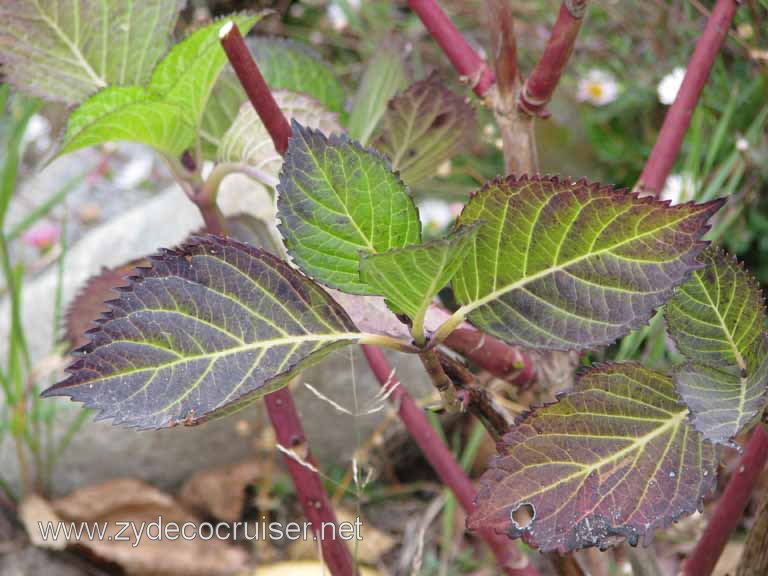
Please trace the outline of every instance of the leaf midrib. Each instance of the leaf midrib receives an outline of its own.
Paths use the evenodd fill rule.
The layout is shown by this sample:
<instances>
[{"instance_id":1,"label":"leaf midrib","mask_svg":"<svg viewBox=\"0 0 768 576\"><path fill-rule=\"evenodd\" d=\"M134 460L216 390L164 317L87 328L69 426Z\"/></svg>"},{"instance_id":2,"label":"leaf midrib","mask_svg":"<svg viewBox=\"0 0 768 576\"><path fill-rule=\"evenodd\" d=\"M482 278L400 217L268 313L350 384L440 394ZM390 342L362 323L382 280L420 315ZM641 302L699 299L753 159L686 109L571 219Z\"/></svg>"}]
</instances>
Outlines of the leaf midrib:
<instances>
[{"instance_id":1,"label":"leaf midrib","mask_svg":"<svg viewBox=\"0 0 768 576\"><path fill-rule=\"evenodd\" d=\"M341 332L332 334L313 334L280 338L258 341L235 347L230 347L220 351L181 357L172 361L122 372L111 373L104 378L121 377L147 371L157 371L177 365L201 359L216 360L227 356L251 351L276 347L285 345L298 344L309 342L336 342L342 340L360 340L366 335L359 332ZM106 348L111 345L130 342L137 345L152 345L148 342L123 340L108 343L101 348Z\"/></svg>"},{"instance_id":2,"label":"leaf midrib","mask_svg":"<svg viewBox=\"0 0 768 576\"><path fill-rule=\"evenodd\" d=\"M719 323L736 359L737 365L742 372L746 370L747 367L744 359L734 340L732 335L725 321L718 308L713 301L706 287L702 281L700 273L694 274L704 293L713 311L717 318ZM717 282L719 287L720 281L719 276Z\"/></svg>"},{"instance_id":3,"label":"leaf midrib","mask_svg":"<svg viewBox=\"0 0 768 576\"><path fill-rule=\"evenodd\" d=\"M306 148L310 157L325 181L329 189L336 197L343 208L344 213L363 241L372 254L377 252L370 240L362 231L355 220L349 212L347 204L342 198L328 177L327 173L321 165L309 142L305 139ZM343 158L339 164L345 172L345 179L347 178ZM369 198L372 202L370 186L367 191ZM371 216L372 222L375 218L372 211Z\"/></svg>"},{"instance_id":4,"label":"leaf midrib","mask_svg":"<svg viewBox=\"0 0 768 576\"><path fill-rule=\"evenodd\" d=\"M499 289L494 290L483 297L460 307L454 314L455 317L465 317L470 313L481 306L498 299L505 294L522 287L536 280L546 277L559 271L563 271L573 265L601 254L610 252L620 247L655 233L660 230L671 227L682 221L690 218L695 215L690 214L686 214L677 220L668 223L603 249L594 252L590 252L560 265L552 266L534 274L520 279Z\"/></svg>"},{"instance_id":5,"label":"leaf midrib","mask_svg":"<svg viewBox=\"0 0 768 576\"><path fill-rule=\"evenodd\" d=\"M580 467L578 471L565 477L561 478L557 481L541 488L520 498L522 501L550 491L565 483L582 476L586 476L599 469L620 459L636 450L642 451L650 442L668 430L676 430L686 417L688 413L687 408L673 415L667 422L645 435L636 439L628 446L614 453L607 458L601 459L590 465L583 465L576 462L561 462L567 465L576 465ZM548 461L537 466L547 466L559 463L554 461ZM528 465L523 467L522 471L537 467ZM541 437L549 436L546 434Z\"/></svg>"}]
</instances>

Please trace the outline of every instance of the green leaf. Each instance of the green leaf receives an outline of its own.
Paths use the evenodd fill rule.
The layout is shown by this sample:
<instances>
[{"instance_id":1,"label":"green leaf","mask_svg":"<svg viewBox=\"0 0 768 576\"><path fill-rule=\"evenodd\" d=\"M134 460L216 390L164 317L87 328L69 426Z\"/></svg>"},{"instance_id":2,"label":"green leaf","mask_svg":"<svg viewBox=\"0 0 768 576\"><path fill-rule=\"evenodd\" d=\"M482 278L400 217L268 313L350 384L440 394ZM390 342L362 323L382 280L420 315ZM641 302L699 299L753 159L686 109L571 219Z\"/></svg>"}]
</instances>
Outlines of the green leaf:
<instances>
[{"instance_id":1,"label":"green leaf","mask_svg":"<svg viewBox=\"0 0 768 576\"><path fill-rule=\"evenodd\" d=\"M768 381L768 349L765 331L765 309L761 291L757 283L736 259L711 246L699 256L705 267L694 272L689 280L681 286L667 305L666 316L669 332L679 350L690 361L675 370L675 381L678 391L691 410L695 427L715 443L728 441L754 420L765 406Z\"/></svg>"},{"instance_id":2,"label":"green leaf","mask_svg":"<svg viewBox=\"0 0 768 576\"><path fill-rule=\"evenodd\" d=\"M405 86L407 80L402 55L402 51L393 46L384 46L377 53L367 67L354 99L349 124L349 133L352 138L366 145L379 123L387 108L387 104L398 91Z\"/></svg>"},{"instance_id":3,"label":"green leaf","mask_svg":"<svg viewBox=\"0 0 768 576\"><path fill-rule=\"evenodd\" d=\"M711 245L698 257L704 266L693 273L688 281L682 285L668 303L666 310L666 318L670 334L677 346L678 350L690 360L715 365L722 364L737 367L739 371L750 371L760 364L765 353L763 337L766 317L762 293L757 282L736 259Z\"/></svg>"},{"instance_id":4,"label":"green leaf","mask_svg":"<svg viewBox=\"0 0 768 576\"><path fill-rule=\"evenodd\" d=\"M317 100L329 111L343 114L345 107L345 91L330 66L322 60L316 52L307 46L295 41L276 38L255 38L249 42L249 47L270 89L282 89L311 96Z\"/></svg>"},{"instance_id":5,"label":"green leaf","mask_svg":"<svg viewBox=\"0 0 768 576\"><path fill-rule=\"evenodd\" d=\"M286 384L292 376L338 347L357 341L362 337L344 311L317 285L270 254L234 240L209 237L192 239L177 250L168 250L150 258L151 268L140 268L128 287L119 289L120 298L109 303L110 311L99 320L99 327L89 334L91 342L80 350L80 356L68 369L69 377L45 392L44 396L67 396L99 411L98 418L143 429L166 427L181 423L194 425L211 417L226 414Z\"/></svg>"},{"instance_id":6,"label":"green leaf","mask_svg":"<svg viewBox=\"0 0 768 576\"><path fill-rule=\"evenodd\" d=\"M363 281L380 294L385 296L391 309L397 313L404 313L413 320L413 334L417 339L423 336L424 317L428 308L440 290L449 283L466 256L478 230L478 225L457 229L445 238L417 245L408 246L377 254L362 255L360 263L360 274Z\"/></svg>"},{"instance_id":7,"label":"green leaf","mask_svg":"<svg viewBox=\"0 0 768 576\"><path fill-rule=\"evenodd\" d=\"M218 153L218 161L245 164L258 170L263 180L271 179L276 182L283 163L283 157L277 152L270 136L250 102L245 102L242 107L235 121L223 137ZM280 109L289 120L294 119L302 125L317 129L325 133L342 132L337 120L337 114L326 111L319 102L310 97L282 90L277 90L272 93Z\"/></svg>"},{"instance_id":8,"label":"green leaf","mask_svg":"<svg viewBox=\"0 0 768 576\"><path fill-rule=\"evenodd\" d=\"M149 87L151 91L161 96L164 100L178 105L186 110L195 125L200 124L207 100L221 71L227 62L227 58L220 44L219 32L226 20L234 22L245 36L264 15L242 14L219 20L194 32L183 41L174 46L167 56L161 60L152 75Z\"/></svg>"},{"instance_id":9,"label":"green leaf","mask_svg":"<svg viewBox=\"0 0 768 576\"><path fill-rule=\"evenodd\" d=\"M375 290L359 279L359 253L374 254L420 242L420 223L415 205L407 189L382 156L341 135L326 136L293 121L291 138L278 185L278 212L281 223L279 228L291 257L310 276L327 285L355 294L376 294Z\"/></svg>"},{"instance_id":10,"label":"green leaf","mask_svg":"<svg viewBox=\"0 0 768 576\"><path fill-rule=\"evenodd\" d=\"M375 141L375 147L391 159L393 169L398 170L403 180L412 186L435 175L439 164L469 147L475 132L475 122L474 111L465 98L461 97L448 90L433 73L427 78L416 83L390 100Z\"/></svg>"},{"instance_id":11,"label":"green leaf","mask_svg":"<svg viewBox=\"0 0 768 576\"><path fill-rule=\"evenodd\" d=\"M218 21L195 32L174 47L168 55L158 64L147 86L109 87L89 98L71 114L61 146L60 154L107 141L128 140L147 144L175 157L196 143L205 106L217 77L226 62L226 58L217 36L223 21ZM245 34L260 19L259 15L241 15L231 18Z\"/></svg>"},{"instance_id":12,"label":"green leaf","mask_svg":"<svg viewBox=\"0 0 768 576\"><path fill-rule=\"evenodd\" d=\"M649 320L655 309L671 297L673 288L684 281L697 264L696 257L705 245L700 238L707 229L706 221L724 202L720 200L698 205L690 203L671 207L664 202L599 185L547 177L507 177L489 182L469 201L458 221L463 226L482 219L488 223L481 229L467 258L453 280L453 289L462 306L436 336L439 342L466 316L481 329L512 344L551 349L586 349L608 344Z\"/></svg>"},{"instance_id":13,"label":"green leaf","mask_svg":"<svg viewBox=\"0 0 768 576\"><path fill-rule=\"evenodd\" d=\"M61 155L89 146L97 145L105 142L122 140L142 143L174 156L179 156L194 143L196 135L195 128L179 106L155 98L144 87L109 87L92 96L70 115L59 153Z\"/></svg>"},{"instance_id":14,"label":"green leaf","mask_svg":"<svg viewBox=\"0 0 768 576\"><path fill-rule=\"evenodd\" d=\"M184 4L184 0L107 0L100 2L85 0L1 0L0 5L0 58L6 77L19 88L35 95L72 104L80 102L93 93L109 85L140 85L146 82L157 62L167 50L179 11Z\"/></svg>"},{"instance_id":15,"label":"green leaf","mask_svg":"<svg viewBox=\"0 0 768 576\"><path fill-rule=\"evenodd\" d=\"M546 552L557 550L563 553L590 546L608 547L626 537L633 546L640 540L647 546L656 530L702 508L702 501L716 486L716 450L688 423L686 407L677 401L671 379L633 362L594 366L581 376L572 392L560 398L557 403L540 408L525 416L502 440L500 453L483 476L477 499L478 509L469 519L470 529L487 527L506 532L513 538L522 537L530 544ZM525 526L516 515L522 509L532 512L533 519Z\"/></svg>"}]
</instances>

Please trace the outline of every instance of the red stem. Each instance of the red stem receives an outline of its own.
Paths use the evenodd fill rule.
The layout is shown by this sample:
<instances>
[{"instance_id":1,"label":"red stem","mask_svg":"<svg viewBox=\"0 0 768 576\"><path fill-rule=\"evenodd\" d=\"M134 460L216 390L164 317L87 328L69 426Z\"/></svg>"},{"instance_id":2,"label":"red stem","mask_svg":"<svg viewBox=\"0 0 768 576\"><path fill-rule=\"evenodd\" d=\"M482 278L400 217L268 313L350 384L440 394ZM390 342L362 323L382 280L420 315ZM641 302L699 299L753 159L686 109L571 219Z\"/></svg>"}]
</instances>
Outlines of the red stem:
<instances>
[{"instance_id":1,"label":"red stem","mask_svg":"<svg viewBox=\"0 0 768 576\"><path fill-rule=\"evenodd\" d=\"M253 106L273 140L276 149L282 156L286 152L291 131L289 124L273 97L271 92L250 53L236 24L229 22L222 27L220 34L220 39L222 46L246 93Z\"/></svg>"},{"instance_id":2,"label":"red stem","mask_svg":"<svg viewBox=\"0 0 768 576\"><path fill-rule=\"evenodd\" d=\"M572 53L578 33L580 29L586 7L586 0L566 0L561 5L558 16L542 56L524 85L520 93L519 102L520 108L527 113L539 116L546 116L545 107L549 102L557 86L563 71Z\"/></svg>"},{"instance_id":3,"label":"red stem","mask_svg":"<svg viewBox=\"0 0 768 576\"><path fill-rule=\"evenodd\" d=\"M310 452L299 416L290 391L287 387L269 394L264 398L269 417L280 445L295 452L303 462L286 455L285 460L287 466L307 520L311 523L314 534L321 543L323 559L332 575L354 575L355 569L351 555L344 541L335 537L323 539L323 525L337 524L336 518L321 478L317 471L317 464ZM326 535L334 534L336 531L327 530Z\"/></svg>"},{"instance_id":4,"label":"red stem","mask_svg":"<svg viewBox=\"0 0 768 576\"><path fill-rule=\"evenodd\" d=\"M471 482L448 448L438 436L428 420L410 395L392 374L392 369L380 349L367 345L362 345L363 352L380 385L392 391L389 398L398 409L399 416L408 430L443 483L452 490L463 509L469 514L474 510L475 491ZM535 576L539 573L530 565L529 560L507 537L498 534L492 529L483 529L478 532L491 549L499 565L508 576Z\"/></svg>"},{"instance_id":5,"label":"red stem","mask_svg":"<svg viewBox=\"0 0 768 576\"><path fill-rule=\"evenodd\" d=\"M674 102L667 113L658 138L639 180L637 188L659 194L676 160L693 113L717 55L725 38L739 4L738 0L718 0L689 62L682 85Z\"/></svg>"},{"instance_id":6,"label":"red stem","mask_svg":"<svg viewBox=\"0 0 768 576\"><path fill-rule=\"evenodd\" d=\"M762 423L754 430L736 471L729 481L708 522L705 532L684 564L682 572L683 576L710 576L727 543L731 533L736 527L749 501L751 494L768 459L768 436Z\"/></svg>"},{"instance_id":7,"label":"red stem","mask_svg":"<svg viewBox=\"0 0 768 576\"><path fill-rule=\"evenodd\" d=\"M321 542L323 558L333 576L351 576L356 573L352 557L344 541L338 538L321 538L323 524L336 524L336 518L306 440L302 424L289 389L286 387L265 396L265 402L268 414L280 445L297 453L304 463L286 455L285 460L306 518L311 523L314 534ZM236 25L232 23L224 26L220 35L222 45L250 100L273 140L276 148L281 154L285 153L291 130L250 53Z\"/></svg>"},{"instance_id":8,"label":"red stem","mask_svg":"<svg viewBox=\"0 0 768 576\"><path fill-rule=\"evenodd\" d=\"M457 352L479 367L502 379L522 388L526 388L532 385L536 379L536 370L530 357L518 348L512 347L494 337L472 328L458 328L446 338L445 345Z\"/></svg>"},{"instance_id":9,"label":"red stem","mask_svg":"<svg viewBox=\"0 0 768 576\"><path fill-rule=\"evenodd\" d=\"M482 98L495 82L494 74L485 62L468 43L439 6L435 0L408 0L408 5L419 17L431 35L436 41L461 76L468 78L475 93Z\"/></svg>"}]
</instances>

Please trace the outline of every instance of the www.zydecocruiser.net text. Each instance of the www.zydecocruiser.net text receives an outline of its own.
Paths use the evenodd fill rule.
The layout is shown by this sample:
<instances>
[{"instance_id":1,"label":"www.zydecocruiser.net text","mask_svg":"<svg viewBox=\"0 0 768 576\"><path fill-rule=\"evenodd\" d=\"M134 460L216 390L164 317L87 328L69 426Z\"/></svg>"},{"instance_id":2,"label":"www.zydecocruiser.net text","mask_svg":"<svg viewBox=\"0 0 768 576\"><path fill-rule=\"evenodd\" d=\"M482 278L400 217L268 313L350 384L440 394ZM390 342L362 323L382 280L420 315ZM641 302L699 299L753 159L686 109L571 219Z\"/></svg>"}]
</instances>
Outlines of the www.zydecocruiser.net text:
<instances>
[{"instance_id":1,"label":"www.zydecocruiser.net text","mask_svg":"<svg viewBox=\"0 0 768 576\"><path fill-rule=\"evenodd\" d=\"M269 522L265 519L254 522L210 523L164 521L160 516L157 520L137 522L129 521L79 522L38 522L38 529L43 542L63 542L72 543L90 541L104 541L127 542L136 547L144 540L154 541L201 540L246 540L250 541L283 540L295 541L302 540L318 540L339 539L345 541L362 540L362 523L359 517L353 521L333 523L323 522L315 533L311 522Z\"/></svg>"}]
</instances>

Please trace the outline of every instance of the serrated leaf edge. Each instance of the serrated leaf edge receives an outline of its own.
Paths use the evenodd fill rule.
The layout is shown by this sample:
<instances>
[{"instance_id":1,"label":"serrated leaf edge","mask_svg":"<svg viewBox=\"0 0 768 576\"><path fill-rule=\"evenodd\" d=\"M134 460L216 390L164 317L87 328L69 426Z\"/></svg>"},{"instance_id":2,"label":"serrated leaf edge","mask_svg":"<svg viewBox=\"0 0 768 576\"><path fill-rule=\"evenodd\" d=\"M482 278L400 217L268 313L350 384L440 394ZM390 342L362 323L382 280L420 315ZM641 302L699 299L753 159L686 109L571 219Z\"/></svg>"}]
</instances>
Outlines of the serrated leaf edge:
<instances>
[{"instance_id":1,"label":"serrated leaf edge","mask_svg":"<svg viewBox=\"0 0 768 576\"><path fill-rule=\"evenodd\" d=\"M617 188L597 182L590 183L585 177L575 180L571 178L554 175L524 174L518 175L498 176L485 183L482 187L471 194L459 217L459 221L472 200L492 187L507 183L514 185L529 182L546 182L554 185L571 186L584 186L594 190L609 190L615 193L626 195L645 204L662 204L667 206L671 205L671 200L662 200L623 188ZM468 304L461 306L434 334L434 341L440 343L459 325L466 320L471 312L509 292L575 263L600 253L594 252L570 261L563 266L550 267L535 274L508 285ZM676 205L676 209L688 206L708 207L702 212L707 212L709 218L727 202L727 198L718 198L701 204L692 201ZM680 280L671 286L672 289L686 282L694 271L704 267L704 263L698 263L685 273ZM697 240L691 253L695 259L711 242L707 240ZM637 328L648 323L637 319L626 325L620 338ZM571 351L577 348L552 346L547 349L558 351ZM701 227L701 238L712 228L708 223ZM598 350L601 344L590 347L578 347L579 351ZM652 318L663 304L651 309L648 319Z\"/></svg>"},{"instance_id":2,"label":"serrated leaf edge","mask_svg":"<svg viewBox=\"0 0 768 576\"><path fill-rule=\"evenodd\" d=\"M388 157L371 146L364 146L359 142L351 138L345 133L332 133L326 136L322 131L302 125L293 118L291 124L292 133L280 172L279 179L276 189L278 196L283 193L283 174L288 165L293 153L290 143L292 139L299 137L303 138L303 134L318 135L324 140L326 145L332 146L349 145L359 153L368 154L383 162L386 169L395 176L397 183L401 185L405 194L412 204L417 217L418 227L418 243L421 243L422 231L418 208L410 188L405 184L397 170L393 170ZM288 258L292 265L301 270L305 275L321 285L337 290L341 289L313 276L303 269L298 259L294 256L292 248L287 240L286 227L281 218L278 209L277 218L277 228L283 238ZM372 294L365 292L355 292L348 290L341 290L347 293L367 296Z\"/></svg>"},{"instance_id":3,"label":"serrated leaf edge","mask_svg":"<svg viewBox=\"0 0 768 576\"><path fill-rule=\"evenodd\" d=\"M532 404L515 418L513 426L524 424L526 420L534 416L539 410L558 404L560 400L573 392L578 392L581 380L587 375L604 370L617 365L632 365L648 370L645 366L635 361L624 361L618 362L607 361L596 362L588 366L582 367L577 370L573 389L556 393L554 401L548 401ZM696 512L703 512L705 500L714 493L717 487L716 480L716 474L708 475L709 485L702 490L696 502L692 505L681 509L674 514L663 517L648 526L642 539L643 545L647 546L653 539L657 531L665 529L680 519ZM627 526L619 526L611 529L609 536L620 536L626 538L630 545L635 546L640 542L640 535L633 529ZM504 458L504 451L506 447L503 438L497 442L497 453L490 461L488 470L496 468L498 462ZM477 521L476 512L467 517L466 524L469 530L483 529L482 523ZM530 538L531 524L514 536L521 537L527 544L536 547L536 542ZM680 402L682 408L681 419L692 425L690 421L690 412L684 402ZM479 506L482 487L477 493L474 503ZM508 532L494 528L494 532L512 537ZM569 553L573 551L566 548L559 548L559 553ZM714 450L717 459L717 446L713 446ZM712 444L708 439L701 440Z\"/></svg>"},{"instance_id":4,"label":"serrated leaf edge","mask_svg":"<svg viewBox=\"0 0 768 576\"><path fill-rule=\"evenodd\" d=\"M72 351L73 361L65 370L68 377L42 392L40 396L44 398L59 396L68 396L67 390L73 383L74 375L82 368L83 358L95 349L94 344L95 335L103 330L102 326L111 320L120 318L124 315L116 312L120 298L104 301L107 310L94 320L95 327L84 332L89 339L88 343ZM145 280L153 269L152 264L167 261L173 258L184 257L185 251L194 246L210 246L217 248L233 244L230 238L212 235L204 236L193 235L178 248L163 248L157 253L147 257L151 266L139 266L135 268L135 273L124 278L131 283L126 286L117 286L111 290L119 294L133 292L135 286ZM361 332L339 332L331 334L264 340L236 348L230 348L220 352L184 357L183 361L204 357L224 356L233 353L260 348L291 342L321 342L326 341L331 345L349 341L349 343L364 340L367 335ZM190 415L182 422L173 422L168 426L172 427L182 423L186 425L197 425L217 416L219 410L229 413L245 404L249 403L248 396L261 397L267 389L281 382L298 367L309 363L310 358L323 351L316 351L286 367L281 372L266 380L259 389L228 404L218 407L214 413L198 416ZM266 251L241 242L236 243L256 257L263 259L278 267L286 267L287 263ZM130 428L139 429L151 428L134 421L124 418L112 420L115 425L125 425ZM78 401L86 408L98 408L97 404L86 401ZM343 311L340 305L329 295L325 293L329 303ZM292 269L293 273L308 277L296 269ZM101 418L97 414L94 420L107 419L111 417Z\"/></svg>"}]
</instances>

